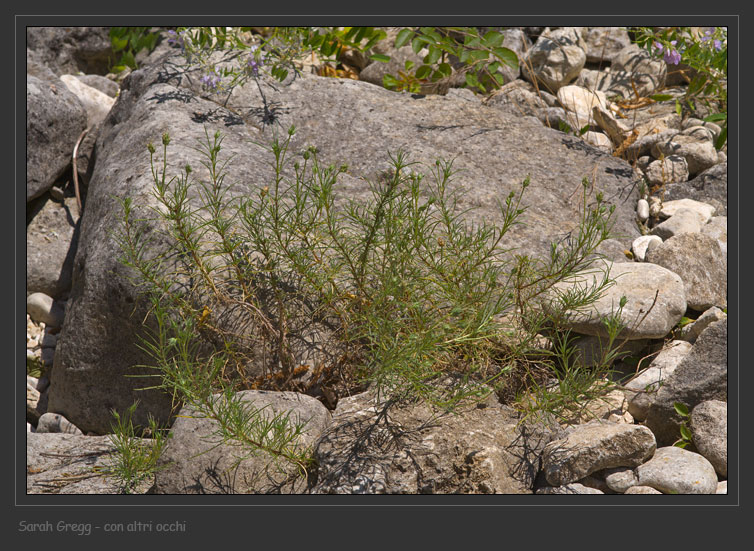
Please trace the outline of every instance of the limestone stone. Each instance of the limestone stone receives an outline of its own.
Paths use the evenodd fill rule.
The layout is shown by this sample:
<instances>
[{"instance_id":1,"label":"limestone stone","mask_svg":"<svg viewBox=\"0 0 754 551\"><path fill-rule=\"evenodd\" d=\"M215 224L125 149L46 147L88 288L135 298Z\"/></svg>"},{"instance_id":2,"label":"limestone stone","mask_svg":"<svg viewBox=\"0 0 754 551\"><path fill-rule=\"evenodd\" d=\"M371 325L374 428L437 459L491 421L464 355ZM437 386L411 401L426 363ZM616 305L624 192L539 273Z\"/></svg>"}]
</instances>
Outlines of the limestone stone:
<instances>
[{"instance_id":1,"label":"limestone stone","mask_svg":"<svg viewBox=\"0 0 754 551\"><path fill-rule=\"evenodd\" d=\"M532 47L525 55L522 65L522 75L528 80L533 82L535 79L551 93L556 93L561 87L569 84L576 78L586 62L586 43L575 28L570 27L543 32Z\"/></svg>"},{"instance_id":2,"label":"limestone stone","mask_svg":"<svg viewBox=\"0 0 754 551\"><path fill-rule=\"evenodd\" d=\"M216 420L203 417L190 407L183 407L171 429L171 436L159 462L153 492L161 494L194 494L305 493L308 482L298 466L281 459L276 462L274 456L266 452L250 450L232 439L224 443L218 433L219 425ZM305 423L303 430L293 443L300 451L312 446L330 422L330 413L317 399L293 392L272 392L251 390L238 393L241 405L249 411L258 411L263 418L270 420L277 416L287 416L290 424ZM215 396L215 400L225 404L224 396Z\"/></svg>"},{"instance_id":3,"label":"limestone stone","mask_svg":"<svg viewBox=\"0 0 754 551\"><path fill-rule=\"evenodd\" d=\"M669 446L657 449L653 456L650 460L636 468L637 477L640 486L649 486L666 494L716 494L718 480L713 466L702 455L674 446Z\"/></svg>"},{"instance_id":4,"label":"limestone stone","mask_svg":"<svg viewBox=\"0 0 754 551\"><path fill-rule=\"evenodd\" d=\"M688 162L682 155L669 155L661 160L655 160L648 165L645 172L649 184L653 186L661 186L670 183L687 181L689 176Z\"/></svg>"},{"instance_id":5,"label":"limestone stone","mask_svg":"<svg viewBox=\"0 0 754 551\"><path fill-rule=\"evenodd\" d=\"M628 411L637 421L644 421L653 402L654 397L662 384L673 372L686 354L691 350L691 343L681 340L674 340L667 344L645 369L636 376L624 384L624 391L628 404Z\"/></svg>"},{"instance_id":6,"label":"limestone stone","mask_svg":"<svg viewBox=\"0 0 754 551\"><path fill-rule=\"evenodd\" d=\"M587 45L587 63L604 62L609 62L624 48L630 45L630 39L625 28L619 27L588 27L582 33Z\"/></svg>"},{"instance_id":7,"label":"limestone stone","mask_svg":"<svg viewBox=\"0 0 754 551\"><path fill-rule=\"evenodd\" d=\"M654 241L658 243L662 243L662 238L656 235L644 235L635 239L632 244L632 252L636 261L644 262L646 258L646 253L649 246L650 242ZM649 209L647 204L647 216Z\"/></svg>"},{"instance_id":8,"label":"limestone stone","mask_svg":"<svg viewBox=\"0 0 754 551\"><path fill-rule=\"evenodd\" d=\"M728 446L727 433L727 403L717 400L710 400L698 404L691 412L690 426L694 445L698 452L710 462L721 477L727 477L727 450Z\"/></svg>"},{"instance_id":9,"label":"limestone stone","mask_svg":"<svg viewBox=\"0 0 754 551\"><path fill-rule=\"evenodd\" d=\"M694 343L700 334L712 323L724 319L727 315L724 311L716 307L712 307L706 311L693 322L683 328L683 332L681 338L691 343Z\"/></svg>"},{"instance_id":10,"label":"limestone stone","mask_svg":"<svg viewBox=\"0 0 754 551\"><path fill-rule=\"evenodd\" d=\"M612 490L618 493L625 493L630 488L638 484L638 479L635 470L629 468L621 467L606 470L604 473L607 486Z\"/></svg>"},{"instance_id":11,"label":"limestone stone","mask_svg":"<svg viewBox=\"0 0 754 551\"><path fill-rule=\"evenodd\" d=\"M727 361L728 357L727 342L727 318L713 323L705 329L674 371L660 388L647 414L646 425L651 429L660 445L671 445L679 438L679 427L682 420L675 410L674 403L679 402L683 404L691 411L699 403L710 400L727 400Z\"/></svg>"},{"instance_id":12,"label":"limestone stone","mask_svg":"<svg viewBox=\"0 0 754 551\"><path fill-rule=\"evenodd\" d=\"M55 433L78 434L83 434L81 431L61 415L55 413L47 412L40 417L36 428L36 433Z\"/></svg>"},{"instance_id":13,"label":"limestone stone","mask_svg":"<svg viewBox=\"0 0 754 551\"><path fill-rule=\"evenodd\" d=\"M72 152L77 139L86 126L86 112L77 97L68 90L65 84L47 70L48 75L42 78L26 74L26 151L27 155L26 172L26 201L31 201L49 190L70 164Z\"/></svg>"},{"instance_id":14,"label":"limestone stone","mask_svg":"<svg viewBox=\"0 0 754 551\"><path fill-rule=\"evenodd\" d=\"M662 495L664 493L659 491L652 487L648 486L637 485L628 488L624 493L626 495L647 495L658 494Z\"/></svg>"},{"instance_id":15,"label":"limestone stone","mask_svg":"<svg viewBox=\"0 0 754 551\"><path fill-rule=\"evenodd\" d=\"M655 450L656 443L651 431L644 426L593 422L578 427L566 437L549 443L545 447L542 458L542 468L549 484L558 486L579 480L590 474L603 469L615 467L636 467L651 457Z\"/></svg>"},{"instance_id":16,"label":"limestone stone","mask_svg":"<svg viewBox=\"0 0 754 551\"><path fill-rule=\"evenodd\" d=\"M703 224L707 224L711 219L715 211L715 207L712 205L690 199L680 199L676 200L664 201L659 215L663 218L669 218L676 214L680 209L689 209L697 212L702 216Z\"/></svg>"},{"instance_id":17,"label":"limestone stone","mask_svg":"<svg viewBox=\"0 0 754 551\"><path fill-rule=\"evenodd\" d=\"M674 215L656 226L651 230L651 234L658 236L662 239L666 240L674 236L685 234L695 234L699 233L704 223L704 217L698 211L686 208L682 208L675 211Z\"/></svg>"},{"instance_id":18,"label":"limestone stone","mask_svg":"<svg viewBox=\"0 0 754 551\"><path fill-rule=\"evenodd\" d=\"M574 482L569 484L553 487L546 486L538 489L535 494L542 495L561 495L584 494L604 494L604 492L594 488L588 487L582 484Z\"/></svg>"},{"instance_id":19,"label":"limestone stone","mask_svg":"<svg viewBox=\"0 0 754 551\"><path fill-rule=\"evenodd\" d=\"M637 215L641 222L646 222L649 217L649 205L646 199L640 199L637 204ZM637 238L637 240L640 239L642 238ZM634 243L636 243L635 239Z\"/></svg>"},{"instance_id":20,"label":"limestone stone","mask_svg":"<svg viewBox=\"0 0 754 551\"><path fill-rule=\"evenodd\" d=\"M34 321L45 323L48 327L60 327L64 319L64 311L60 304L55 302L52 297L40 292L36 292L28 296L26 302L27 312Z\"/></svg>"},{"instance_id":21,"label":"limestone stone","mask_svg":"<svg viewBox=\"0 0 754 551\"><path fill-rule=\"evenodd\" d=\"M472 404L461 404L453 414L436 411L424 404L399 403L391 404L377 400L376 392L370 391L340 400L334 414L333 423L318 444L315 455L319 467L317 484L311 493L324 494L443 494L447 493L478 494L532 494L542 449L561 429L527 421L522 423L514 410L491 400L482 407Z\"/></svg>"},{"instance_id":22,"label":"limestone stone","mask_svg":"<svg viewBox=\"0 0 754 551\"><path fill-rule=\"evenodd\" d=\"M112 468L116 449L109 436L86 436L78 434L30 432L26 436L26 494L119 494L123 491L115 478L106 475L107 471ZM137 486L132 493L145 494L153 482L147 479ZM138 440L142 443L150 444L148 440Z\"/></svg>"},{"instance_id":23,"label":"limestone stone","mask_svg":"<svg viewBox=\"0 0 754 551\"><path fill-rule=\"evenodd\" d=\"M668 140L658 142L653 146L652 153L655 157L677 155L683 157L687 161L689 175L694 176L711 167L717 163L717 151L712 142L705 140L700 140L693 136L683 135L679 133Z\"/></svg>"},{"instance_id":24,"label":"limestone stone","mask_svg":"<svg viewBox=\"0 0 754 551\"><path fill-rule=\"evenodd\" d=\"M568 326L575 332L588 335L607 337L607 332L601 320L617 311L620 300L624 295L627 300L621 314L621 320L626 327L620 335L629 339L663 338L676 325L686 311L686 301L681 278L669 270L653 263L618 263L596 264L592 270L577 274L567 281L555 284L556 292L563 292L569 289L590 287L601 280L606 271L615 284L609 287L597 301L577 312L568 312Z\"/></svg>"},{"instance_id":25,"label":"limestone stone","mask_svg":"<svg viewBox=\"0 0 754 551\"><path fill-rule=\"evenodd\" d=\"M700 233L681 233L667 239L661 244L647 251L647 261L667 269L682 276L685 298L689 308L702 312L714 306L723 307L727 306L727 268L724 256L715 239Z\"/></svg>"},{"instance_id":26,"label":"limestone stone","mask_svg":"<svg viewBox=\"0 0 754 551\"><path fill-rule=\"evenodd\" d=\"M453 96L414 97L360 81L303 75L283 83L260 80L264 99L254 81L235 89L225 109L208 96L196 79L167 78L181 59L176 52L167 52L125 77L119 98L100 128L79 243L74 261L71 295L51 377L50 406L86 432L104 433L110 429L109 407L125 408L141 400L133 422L144 425L150 412L162 424L171 418L171 397L159 390L137 391L151 382L152 370L132 367L150 364L150 360L137 346L148 307L132 279L132 273L118 261L119 247L108 236L123 218L120 200L130 197L143 209L155 208L147 142L158 143L165 130L170 130L169 172L176 173L190 163L197 178L207 178L195 143L219 129L223 134L222 159L234 158L227 168L228 198L247 196L275 179L268 150L252 142L265 144L294 124L297 130L289 146L292 153L316 144L321 165L350 166L338 179L338 200L369 200L368 181L377 181L391 165L388 153L406 149L410 159L432 169L437 158L453 158L456 175L449 184L459 198L459 208L468 210L470 219L499 223L502 217L497 203L531 175L531 184L524 196L523 224L512 228L501 245L537 256L548 255L551 243L577 227L580 201L573 192L597 166L602 193L616 207L614 231L630 239L638 236L634 209L638 195L630 165L585 144L582 140L542 126L540 122L516 116ZM164 238L155 245L154 254L170 249L171 242ZM156 223L144 228L148 235L158 237ZM198 197L191 197L192 208L198 207Z\"/></svg>"},{"instance_id":27,"label":"limestone stone","mask_svg":"<svg viewBox=\"0 0 754 551\"><path fill-rule=\"evenodd\" d=\"M698 175L690 181L680 184L670 184L665 187L664 200L666 201L687 198L713 205L717 216L727 216L727 161L715 165Z\"/></svg>"},{"instance_id":28,"label":"limestone stone","mask_svg":"<svg viewBox=\"0 0 754 551\"><path fill-rule=\"evenodd\" d=\"M115 101L115 99L97 89L86 84L73 75L63 75L59 78L68 88L72 93L78 97L85 109L87 114L87 127L92 128L99 124L106 117Z\"/></svg>"},{"instance_id":29,"label":"limestone stone","mask_svg":"<svg viewBox=\"0 0 754 551\"><path fill-rule=\"evenodd\" d=\"M702 226L701 233L709 236L717 240L721 250L727 259L727 216L715 216L710 219L706 225Z\"/></svg>"}]
</instances>

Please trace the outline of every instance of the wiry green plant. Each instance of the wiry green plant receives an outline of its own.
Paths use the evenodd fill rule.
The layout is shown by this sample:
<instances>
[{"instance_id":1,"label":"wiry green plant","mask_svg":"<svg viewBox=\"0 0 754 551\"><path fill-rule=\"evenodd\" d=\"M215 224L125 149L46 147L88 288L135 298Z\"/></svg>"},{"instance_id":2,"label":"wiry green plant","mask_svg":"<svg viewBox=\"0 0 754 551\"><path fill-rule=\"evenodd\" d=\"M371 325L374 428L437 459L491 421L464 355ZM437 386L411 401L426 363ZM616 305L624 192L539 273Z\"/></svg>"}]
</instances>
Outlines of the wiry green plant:
<instances>
[{"instance_id":1,"label":"wiry green plant","mask_svg":"<svg viewBox=\"0 0 754 551\"><path fill-rule=\"evenodd\" d=\"M132 200L123 199L124 221L119 238L126 264L133 268L150 299L155 328L141 345L154 360L163 387L179 401L218 421L223 439L244 442L250 450L263 450L306 469L308 455L294 445L305 426L284 416L272 420L240 405L233 393L248 388L286 389L326 396L334 389L343 395L373 383L383 396L424 400L448 410L461 400L485 395L492 386L501 397L512 397L521 386L531 388L543 381L536 373L553 371L564 354L543 352L536 335L562 333L568 311L594 302L611 282L605 273L591 287L556 293L553 285L592 265L596 246L610 235L612 208L605 205L600 194L590 203L588 182L584 179L581 221L575 234L553 246L547 259L514 256L503 240L525 211L521 202L529 180L499 203L501 223L470 223L450 185L454 172L452 162L437 160L427 180L402 151L390 156L392 169L369 185L369 201L336 200L337 177L348 168L320 165L315 147L302 152L291 168L291 128L286 139L275 139L270 148L274 177L256 193L229 198L224 180L228 160L221 161L222 135L206 136L199 146L208 180L197 177L190 166L168 179L168 135L164 136L161 163L149 145L157 205L151 227L136 217ZM150 245L168 236L175 245L162 253ZM218 408L217 395L224 395L227 408Z\"/></svg>"},{"instance_id":2,"label":"wiry green plant","mask_svg":"<svg viewBox=\"0 0 754 551\"><path fill-rule=\"evenodd\" d=\"M115 480L121 493L131 494L144 482L153 477L158 467L158 460L167 443L168 435L167 429L159 427L153 418L149 417L149 427L142 431L140 427L134 427L132 420L133 414L138 405L138 401L128 408L123 417L115 410L111 411L115 419L109 439L115 448L114 458L110 465L103 470L103 474Z\"/></svg>"}]
</instances>

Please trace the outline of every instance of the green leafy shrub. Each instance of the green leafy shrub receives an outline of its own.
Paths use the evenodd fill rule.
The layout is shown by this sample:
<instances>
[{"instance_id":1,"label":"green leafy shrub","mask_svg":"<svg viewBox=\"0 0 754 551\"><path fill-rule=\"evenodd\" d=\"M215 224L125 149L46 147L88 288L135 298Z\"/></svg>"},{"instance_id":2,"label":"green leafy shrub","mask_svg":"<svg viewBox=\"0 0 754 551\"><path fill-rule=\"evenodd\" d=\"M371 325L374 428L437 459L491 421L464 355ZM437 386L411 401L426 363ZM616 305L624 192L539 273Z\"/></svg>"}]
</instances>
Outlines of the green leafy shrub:
<instances>
[{"instance_id":1,"label":"green leafy shrub","mask_svg":"<svg viewBox=\"0 0 754 551\"><path fill-rule=\"evenodd\" d=\"M403 29L397 34L394 47L399 48L410 42L413 51L418 54L422 49L427 48L428 53L424 56L422 64L417 67L410 61L405 64L406 72L401 72L398 77L386 75L383 80L384 86L389 89L406 90L419 93L423 84L437 82L451 76L453 69L450 62L454 60L463 64L463 73L466 87L485 93L490 89L498 89L503 83L503 76L498 70L504 66L508 66L514 69L518 69L518 58L515 52L502 46L504 36L502 32L490 30L482 35L479 30L473 27L420 27Z\"/></svg>"},{"instance_id":2,"label":"green leafy shrub","mask_svg":"<svg viewBox=\"0 0 754 551\"><path fill-rule=\"evenodd\" d=\"M114 421L109 439L115 448L112 463L103 470L103 474L115 480L121 493L132 493L144 482L152 478L156 472L159 458L168 442L168 429L159 427L154 419L150 415L149 422L149 427L143 430L138 426L133 426L132 417L138 405L138 401L131 405L122 417L116 410L112 410Z\"/></svg>"},{"instance_id":3,"label":"green leafy shrub","mask_svg":"<svg viewBox=\"0 0 754 551\"><path fill-rule=\"evenodd\" d=\"M112 50L114 54L120 54L119 60L113 64L110 70L115 73L119 73L123 71L127 68L134 70L137 68L135 57L140 51L145 50L151 52L155 47L159 38L159 33L153 31L151 27L111 27L109 34L112 46Z\"/></svg>"},{"instance_id":4,"label":"green leafy shrub","mask_svg":"<svg viewBox=\"0 0 754 551\"><path fill-rule=\"evenodd\" d=\"M422 399L447 410L463 399L485 396L492 389L510 403L524 388L537 392L554 373L564 373L560 384L573 400L588 391L599 394L606 386L594 391L600 368L573 371L567 353L543 349L537 334L564 334L565 311L593 303L610 283L607 273L592 285L552 295L553 285L591 266L597 245L610 235L612 207L588 196L589 183L585 178L579 231L572 238L553 245L548 258L513 256L502 240L526 210L520 205L529 180L499 204L502 224L469 223L449 185L454 174L452 162L437 160L427 180L403 151L390 156L392 167L380 179L369 183L370 200L336 203L338 177L347 167L321 166L314 147L297 154L291 168L293 127L284 140L276 139L269 148L275 178L253 195L229 197L220 132L198 143L207 177L199 177L190 166L168 178L168 135L163 136L162 159L149 144L155 198L160 206L148 217L156 229L148 231L131 198L123 200L123 225L118 236L125 264L132 267L150 302L154 325L141 346L154 360L162 388L219 422L222 434L291 461L306 470L308 452L294 448L303 426L285 417L259 431L260 416L233 407L218 411L214 397L221 392L231 404L237 391L252 388L347 394L373 384L386 399ZM176 245L161 254L150 245L167 237ZM189 196L198 192L200 207L189 205ZM560 404L550 408L556 415L565 411Z\"/></svg>"}]
</instances>

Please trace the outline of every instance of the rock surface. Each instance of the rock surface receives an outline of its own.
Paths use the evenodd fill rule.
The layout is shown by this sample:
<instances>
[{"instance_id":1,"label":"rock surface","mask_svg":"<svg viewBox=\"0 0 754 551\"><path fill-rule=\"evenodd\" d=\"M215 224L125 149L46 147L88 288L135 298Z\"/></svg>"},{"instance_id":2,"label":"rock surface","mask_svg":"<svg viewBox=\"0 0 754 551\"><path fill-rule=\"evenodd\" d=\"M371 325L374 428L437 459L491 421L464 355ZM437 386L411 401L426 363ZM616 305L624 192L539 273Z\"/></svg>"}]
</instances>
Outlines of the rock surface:
<instances>
[{"instance_id":1,"label":"rock surface","mask_svg":"<svg viewBox=\"0 0 754 551\"><path fill-rule=\"evenodd\" d=\"M651 460L637 467L636 472L640 486L648 486L667 494L715 494L717 489L717 476L713 467L705 458L700 455L675 446L658 448Z\"/></svg>"},{"instance_id":2,"label":"rock surface","mask_svg":"<svg viewBox=\"0 0 754 551\"><path fill-rule=\"evenodd\" d=\"M467 406L452 414L438 413L421 404L388 407L375 401L375 394L369 391L340 401L334 413L332 426L318 443L316 457L319 466L318 481L313 493L381 494L426 493L532 494L542 448L553 438L548 428L527 423L519 425L517 413L491 400L486 407Z\"/></svg>"},{"instance_id":3,"label":"rock surface","mask_svg":"<svg viewBox=\"0 0 754 551\"><path fill-rule=\"evenodd\" d=\"M153 492L161 494L196 494L303 493L307 488L308 481L297 466L284 460L277 462L267 452L259 452L255 455L233 440L225 444L217 433L219 426L218 421L196 416L195 410L184 406L171 429L171 437L160 459ZM305 422L304 432L293 443L301 450L313 445L330 422L330 414L320 402L310 396L289 392L242 391L238 396L245 406L259 410L266 419L271 420L276 416L287 415L292 423Z\"/></svg>"},{"instance_id":4,"label":"rock surface","mask_svg":"<svg viewBox=\"0 0 754 551\"><path fill-rule=\"evenodd\" d=\"M672 237L647 252L647 261L667 269L681 276L688 307L702 312L714 306L723 307L727 306L727 272L725 259L715 239L700 233L682 233Z\"/></svg>"},{"instance_id":5,"label":"rock surface","mask_svg":"<svg viewBox=\"0 0 754 551\"><path fill-rule=\"evenodd\" d=\"M692 432L694 445L700 454L710 462L721 477L727 477L727 453L728 449L727 428L727 403L717 400L709 400L696 405L691 413L690 427Z\"/></svg>"},{"instance_id":6,"label":"rock surface","mask_svg":"<svg viewBox=\"0 0 754 551\"><path fill-rule=\"evenodd\" d=\"M617 467L636 467L651 457L655 450L655 439L651 431L644 426L594 422L576 427L567 437L550 442L545 448L543 454L543 469L548 483L557 486L577 481L592 473L603 469Z\"/></svg>"},{"instance_id":7,"label":"rock surface","mask_svg":"<svg viewBox=\"0 0 754 551\"><path fill-rule=\"evenodd\" d=\"M698 403L709 400L727 401L727 318L712 324L703 332L672 374L667 379L658 392L647 414L646 424L655 435L660 446L672 445L679 438L679 429L682 419L675 411L673 403L678 402L683 403L691 412Z\"/></svg>"},{"instance_id":8,"label":"rock surface","mask_svg":"<svg viewBox=\"0 0 754 551\"><path fill-rule=\"evenodd\" d=\"M595 267L575 276L567 281L555 284L556 293L575 288L591 288L600 281L607 269L610 279L615 279L615 284L607 288L603 295L591 305L577 312L569 313L568 325L573 331L584 334L604 337L608 336L602 320L607 316L617 312L621 298L625 296L627 300L620 317L622 323L626 326L620 336L631 340L664 337L681 318L685 312L687 307L682 280L677 274L661 266L647 263L595 263ZM635 323L638 319L642 320L640 324Z\"/></svg>"},{"instance_id":9,"label":"rock surface","mask_svg":"<svg viewBox=\"0 0 754 551\"><path fill-rule=\"evenodd\" d=\"M69 91L65 84L53 75L46 80L27 74L26 81L26 146L27 158L26 197L27 203L49 190L70 164L73 150L77 139L86 126L86 112L77 97Z\"/></svg>"}]
</instances>

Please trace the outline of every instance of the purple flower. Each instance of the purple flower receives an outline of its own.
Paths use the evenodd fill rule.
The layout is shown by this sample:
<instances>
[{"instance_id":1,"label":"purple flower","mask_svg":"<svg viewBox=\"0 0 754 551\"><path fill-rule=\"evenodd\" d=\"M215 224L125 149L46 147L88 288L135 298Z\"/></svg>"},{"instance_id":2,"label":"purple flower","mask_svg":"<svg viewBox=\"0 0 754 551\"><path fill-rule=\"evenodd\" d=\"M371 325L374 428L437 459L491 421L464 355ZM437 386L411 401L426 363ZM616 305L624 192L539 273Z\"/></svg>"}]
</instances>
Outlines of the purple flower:
<instances>
[{"instance_id":1,"label":"purple flower","mask_svg":"<svg viewBox=\"0 0 754 551\"><path fill-rule=\"evenodd\" d=\"M719 40L714 40L713 44L714 44L715 49L718 51L722 50L722 42Z\"/></svg>"},{"instance_id":2,"label":"purple flower","mask_svg":"<svg viewBox=\"0 0 754 551\"><path fill-rule=\"evenodd\" d=\"M249 57L247 61L247 67L253 76L257 76L260 68L264 66L265 56L263 53L260 57L254 54L258 50L258 46L255 45L250 47Z\"/></svg>"},{"instance_id":3,"label":"purple flower","mask_svg":"<svg viewBox=\"0 0 754 551\"><path fill-rule=\"evenodd\" d=\"M653 44L659 54L660 53L663 51L663 45L660 43L656 41Z\"/></svg>"},{"instance_id":4,"label":"purple flower","mask_svg":"<svg viewBox=\"0 0 754 551\"><path fill-rule=\"evenodd\" d=\"M205 88L213 90L217 90L221 81L221 76L212 68L208 73L204 74L200 79Z\"/></svg>"},{"instance_id":5,"label":"purple flower","mask_svg":"<svg viewBox=\"0 0 754 551\"><path fill-rule=\"evenodd\" d=\"M173 30L169 30L168 33L169 37L168 40L168 44L172 46L173 45L178 45L183 49L185 45L184 38L185 40L185 31L181 31L180 34Z\"/></svg>"},{"instance_id":6,"label":"purple flower","mask_svg":"<svg viewBox=\"0 0 754 551\"><path fill-rule=\"evenodd\" d=\"M681 55L678 51L674 50L667 50L664 55L664 59L668 64L677 65L681 62Z\"/></svg>"}]
</instances>

